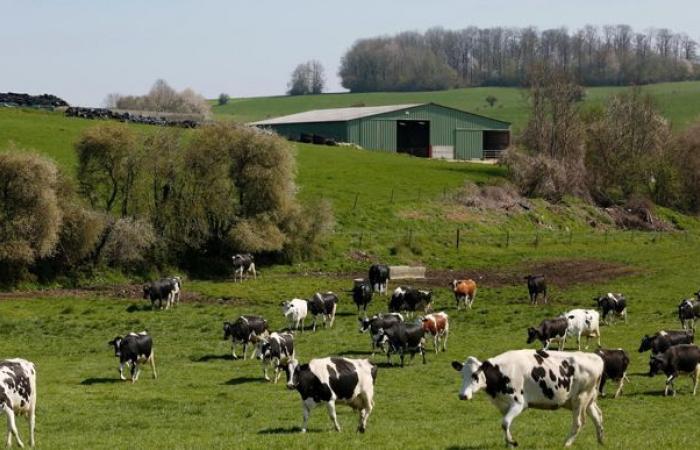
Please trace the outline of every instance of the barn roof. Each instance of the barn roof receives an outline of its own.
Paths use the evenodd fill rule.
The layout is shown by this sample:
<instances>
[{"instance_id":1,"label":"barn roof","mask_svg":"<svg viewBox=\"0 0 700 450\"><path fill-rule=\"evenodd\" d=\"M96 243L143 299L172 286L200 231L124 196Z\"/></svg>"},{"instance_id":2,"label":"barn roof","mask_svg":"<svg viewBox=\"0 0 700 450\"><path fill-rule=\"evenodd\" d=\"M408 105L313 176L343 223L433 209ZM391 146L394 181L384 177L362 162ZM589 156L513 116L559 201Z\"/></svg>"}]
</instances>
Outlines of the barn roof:
<instances>
[{"instance_id":1,"label":"barn roof","mask_svg":"<svg viewBox=\"0 0 700 450\"><path fill-rule=\"evenodd\" d=\"M383 106L337 108L313 110L264 120L252 123L252 125L271 125L301 123L318 122L337 122L348 121L360 118L397 111L423 105L426 103L416 103L414 104L391 105Z\"/></svg>"}]
</instances>

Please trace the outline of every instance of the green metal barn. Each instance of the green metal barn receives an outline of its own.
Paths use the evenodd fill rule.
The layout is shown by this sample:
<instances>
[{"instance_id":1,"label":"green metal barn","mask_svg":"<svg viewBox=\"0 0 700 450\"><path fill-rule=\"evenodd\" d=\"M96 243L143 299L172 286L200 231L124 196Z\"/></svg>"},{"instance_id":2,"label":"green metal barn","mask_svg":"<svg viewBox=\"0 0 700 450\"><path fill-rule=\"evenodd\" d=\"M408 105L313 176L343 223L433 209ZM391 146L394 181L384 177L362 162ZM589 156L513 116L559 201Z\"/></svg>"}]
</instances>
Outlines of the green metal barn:
<instances>
[{"instance_id":1,"label":"green metal barn","mask_svg":"<svg viewBox=\"0 0 700 450\"><path fill-rule=\"evenodd\" d=\"M263 128L270 129L291 140L312 141L330 140L355 144L367 149L410 154L414 156L463 160L496 158L510 143L510 123L431 103L383 106L340 108L315 110L264 120L251 124Z\"/></svg>"}]
</instances>

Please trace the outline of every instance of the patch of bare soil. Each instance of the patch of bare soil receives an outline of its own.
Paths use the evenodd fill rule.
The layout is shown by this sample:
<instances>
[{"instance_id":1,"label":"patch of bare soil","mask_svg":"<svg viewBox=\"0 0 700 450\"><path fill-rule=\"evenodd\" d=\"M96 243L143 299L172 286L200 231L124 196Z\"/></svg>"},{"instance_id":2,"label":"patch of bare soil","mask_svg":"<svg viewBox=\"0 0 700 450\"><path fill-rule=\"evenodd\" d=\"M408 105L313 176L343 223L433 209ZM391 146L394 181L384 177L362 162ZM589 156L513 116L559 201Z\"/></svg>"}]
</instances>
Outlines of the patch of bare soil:
<instances>
[{"instance_id":1,"label":"patch of bare soil","mask_svg":"<svg viewBox=\"0 0 700 450\"><path fill-rule=\"evenodd\" d=\"M545 276L549 285L565 288L577 284L607 281L616 278L640 273L639 269L621 264L596 260L556 260L542 262L502 269L480 269L455 271L451 270L428 270L425 282L430 286L445 287L454 279L468 277L474 279L479 286L492 287L516 286L525 284L524 277L530 274L540 274Z\"/></svg>"},{"instance_id":2,"label":"patch of bare soil","mask_svg":"<svg viewBox=\"0 0 700 450\"><path fill-rule=\"evenodd\" d=\"M139 284L130 284L126 285L106 286L74 289L47 289L20 291L0 292L0 300L17 299L46 298L69 297L104 297L126 299L142 299L143 293L143 285ZM184 290L181 295L180 301L185 303L194 302L223 300L225 299L209 299L196 292Z\"/></svg>"}]
</instances>

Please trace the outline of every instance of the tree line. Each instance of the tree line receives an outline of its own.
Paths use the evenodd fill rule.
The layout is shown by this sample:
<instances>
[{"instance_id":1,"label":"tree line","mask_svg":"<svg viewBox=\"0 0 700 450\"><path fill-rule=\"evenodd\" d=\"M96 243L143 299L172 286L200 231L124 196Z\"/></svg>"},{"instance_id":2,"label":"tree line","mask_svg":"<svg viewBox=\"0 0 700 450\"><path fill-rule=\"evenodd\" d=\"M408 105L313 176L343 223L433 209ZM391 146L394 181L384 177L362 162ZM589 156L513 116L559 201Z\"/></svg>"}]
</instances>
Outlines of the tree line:
<instances>
[{"instance_id":1,"label":"tree line","mask_svg":"<svg viewBox=\"0 0 700 450\"><path fill-rule=\"evenodd\" d=\"M684 33L676 33L666 28L635 31L629 25L602 26L588 26L570 33L566 28L551 29L540 31L533 27L519 28L496 27L490 28L469 27L461 30L430 29L424 33L406 32L391 36L367 38L356 41L342 58L339 72L343 87L355 92L431 90L473 86L519 86L527 81L529 68L537 64L568 72L584 85L625 85L700 79L700 63L697 56L697 42Z\"/></svg>"}]
</instances>

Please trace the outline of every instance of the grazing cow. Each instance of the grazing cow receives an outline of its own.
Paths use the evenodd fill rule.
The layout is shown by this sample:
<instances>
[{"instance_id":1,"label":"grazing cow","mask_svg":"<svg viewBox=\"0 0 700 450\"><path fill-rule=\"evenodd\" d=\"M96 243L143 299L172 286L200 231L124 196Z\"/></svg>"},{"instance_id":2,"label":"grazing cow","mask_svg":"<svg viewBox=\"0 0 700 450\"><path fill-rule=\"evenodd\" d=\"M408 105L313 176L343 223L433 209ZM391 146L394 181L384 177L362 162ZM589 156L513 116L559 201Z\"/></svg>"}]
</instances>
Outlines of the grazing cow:
<instances>
[{"instance_id":1,"label":"grazing cow","mask_svg":"<svg viewBox=\"0 0 700 450\"><path fill-rule=\"evenodd\" d=\"M390 312L400 312L405 311L409 317L416 311L430 312L432 297L432 292L424 290L415 289L409 286L400 286L395 289L389 302L388 308Z\"/></svg>"},{"instance_id":2,"label":"grazing cow","mask_svg":"<svg viewBox=\"0 0 700 450\"><path fill-rule=\"evenodd\" d=\"M442 351L446 351L447 341L449 334L449 318L447 314L443 312L439 312L437 313L429 314L421 319L423 329L425 333L433 336L435 353L437 354L440 341L442 341Z\"/></svg>"},{"instance_id":3,"label":"grazing cow","mask_svg":"<svg viewBox=\"0 0 700 450\"><path fill-rule=\"evenodd\" d=\"M232 257L232 261L234 269L234 282L235 284L237 277L242 283L244 274L252 273L255 280L257 278L256 267L255 268L254 258L251 254L247 253L248 254L237 254Z\"/></svg>"},{"instance_id":4,"label":"grazing cow","mask_svg":"<svg viewBox=\"0 0 700 450\"><path fill-rule=\"evenodd\" d=\"M288 328L291 330L301 330L303 333L304 327L304 323L308 313L308 304L306 300L300 299L293 299L290 301L286 301L282 302L282 312L288 323Z\"/></svg>"},{"instance_id":5,"label":"grazing cow","mask_svg":"<svg viewBox=\"0 0 700 450\"><path fill-rule=\"evenodd\" d=\"M388 281L390 278L390 271L389 266L382 264L373 264L369 270L369 281L373 292L379 292L380 295L386 295L388 283Z\"/></svg>"},{"instance_id":6,"label":"grazing cow","mask_svg":"<svg viewBox=\"0 0 700 450\"><path fill-rule=\"evenodd\" d=\"M544 319L537 328L533 327L528 328L528 337L526 342L529 344L533 342L537 339L542 343L544 350L548 350L549 346L552 341L558 341L559 345L557 350L563 350L567 334L568 322L565 317L559 317L552 319Z\"/></svg>"},{"instance_id":7,"label":"grazing cow","mask_svg":"<svg viewBox=\"0 0 700 450\"><path fill-rule=\"evenodd\" d=\"M612 320L608 321L608 314L612 313L611 317L614 319L616 316L622 318L627 323L627 304L626 299L622 293L607 293L606 295L598 296L593 299L596 304L601 310L602 318L605 323L612 323Z\"/></svg>"},{"instance_id":8,"label":"grazing cow","mask_svg":"<svg viewBox=\"0 0 700 450\"><path fill-rule=\"evenodd\" d=\"M544 303L547 304L547 287L544 275L529 275L523 278L527 281L527 285L529 293L530 303L533 305L537 304L537 298L539 294L543 294Z\"/></svg>"},{"instance_id":9,"label":"grazing cow","mask_svg":"<svg viewBox=\"0 0 700 450\"><path fill-rule=\"evenodd\" d=\"M317 292L308 302L308 307L313 317L313 331L316 331L317 316L322 314L323 318L324 328L325 328L328 320L328 326L332 329L334 321L339 297L334 292L324 292L326 293Z\"/></svg>"},{"instance_id":10,"label":"grazing cow","mask_svg":"<svg viewBox=\"0 0 700 450\"><path fill-rule=\"evenodd\" d=\"M126 380L123 373L124 366L130 367L132 384L136 382L140 373L139 364L149 362L153 371L153 378L156 379L157 375L155 364L153 345L153 341L150 335L145 331L138 333L132 332L123 337L118 336L108 343L115 351L115 356L120 359L119 372L121 380Z\"/></svg>"},{"instance_id":11,"label":"grazing cow","mask_svg":"<svg viewBox=\"0 0 700 450\"><path fill-rule=\"evenodd\" d=\"M406 352L410 353L412 360L416 353L421 353L423 364L427 363L426 362L424 344L424 331L421 324L407 324L399 321L388 328L378 330L379 340L381 344L388 343L386 352L388 364L392 365L391 356L394 353L398 353L401 361L401 367L404 367L404 357Z\"/></svg>"},{"instance_id":12,"label":"grazing cow","mask_svg":"<svg viewBox=\"0 0 700 450\"><path fill-rule=\"evenodd\" d=\"M179 293L179 283L172 278L168 278L144 284L143 289L143 298L151 300L152 309L155 309L155 304L158 300L158 308L163 309L165 301L165 309L168 309L172 300L173 293L175 292Z\"/></svg>"},{"instance_id":13,"label":"grazing cow","mask_svg":"<svg viewBox=\"0 0 700 450\"><path fill-rule=\"evenodd\" d=\"M20 448L24 446L17 429L15 419L16 415L26 415L29 423L30 443L31 448L35 446L35 421L36 399L36 369L34 363L23 359L15 358L0 361L0 410L6 414L8 427L6 443L7 447L11 447L13 435Z\"/></svg>"},{"instance_id":14,"label":"grazing cow","mask_svg":"<svg viewBox=\"0 0 700 450\"><path fill-rule=\"evenodd\" d=\"M692 299L685 299L679 304L678 309L678 316L681 323L683 329L686 330L690 329L694 331L695 327L695 322L700 315L700 301Z\"/></svg>"},{"instance_id":15,"label":"grazing cow","mask_svg":"<svg viewBox=\"0 0 700 450\"><path fill-rule=\"evenodd\" d=\"M224 332L223 340L227 340L230 336L232 343L232 355L234 359L239 359L235 352L235 346L239 341L243 347L243 358L245 361L248 344L252 343L255 337L260 337L269 334L268 322L263 317L255 315L242 315L233 322L224 322L223 328Z\"/></svg>"},{"instance_id":16,"label":"grazing cow","mask_svg":"<svg viewBox=\"0 0 700 450\"><path fill-rule=\"evenodd\" d=\"M289 369L290 364L294 364L295 355L293 334L289 333L280 333L274 332L268 336L257 338L256 356L262 360L263 372L265 380L271 381L267 374L268 366L274 370L274 383L277 383L282 370L286 372L288 382L290 374Z\"/></svg>"},{"instance_id":17,"label":"grazing cow","mask_svg":"<svg viewBox=\"0 0 700 450\"><path fill-rule=\"evenodd\" d=\"M376 348L380 346L381 335L380 335L378 330L390 328L393 324L404 321L403 316L398 313L389 313L387 314L383 314L375 315L370 319L366 317L358 320L360 323L360 332L363 333L369 331L371 339L372 358L374 356Z\"/></svg>"},{"instance_id":18,"label":"grazing cow","mask_svg":"<svg viewBox=\"0 0 700 450\"><path fill-rule=\"evenodd\" d=\"M353 288L352 291L353 302L357 305L358 316L360 312L360 308L362 308L366 317L366 313L367 305L371 302L373 293L370 283L366 282L357 283Z\"/></svg>"},{"instance_id":19,"label":"grazing cow","mask_svg":"<svg viewBox=\"0 0 700 450\"><path fill-rule=\"evenodd\" d=\"M585 348L588 349L589 342L592 337L597 338L599 348L600 344L599 313L594 310L574 309L564 314L564 316L567 320L567 336L576 337L577 344L579 352L581 349L581 337L586 336L586 344Z\"/></svg>"},{"instance_id":20,"label":"grazing cow","mask_svg":"<svg viewBox=\"0 0 700 450\"><path fill-rule=\"evenodd\" d=\"M650 350L652 355L663 353L670 347L681 344L692 344L694 341L694 334L691 330L675 331L666 331L662 330L651 336L646 335L642 338L639 350L640 353Z\"/></svg>"},{"instance_id":21,"label":"grazing cow","mask_svg":"<svg viewBox=\"0 0 700 450\"><path fill-rule=\"evenodd\" d=\"M463 303L465 308L471 309L474 301L477 289L476 283L470 279L464 280L453 280L450 285L452 287L457 305L458 311Z\"/></svg>"},{"instance_id":22,"label":"grazing cow","mask_svg":"<svg viewBox=\"0 0 700 450\"><path fill-rule=\"evenodd\" d=\"M575 352L548 352L541 350L516 350L503 353L482 363L472 355L463 363L454 361L451 366L462 374L462 383L459 393L460 400L471 400L473 394L484 388L489 395L492 402L503 414L502 426L507 446L518 446L510 431L513 420L526 408L547 409L551 410L563 407L571 410L573 417L573 427L565 443L566 448L571 446L585 421L586 411L592 419L596 427L598 443L603 444L603 421L602 412L597 403L598 387L604 371L604 364L601 358L591 353Z\"/></svg>"},{"instance_id":23,"label":"grazing cow","mask_svg":"<svg viewBox=\"0 0 700 450\"><path fill-rule=\"evenodd\" d=\"M175 276L168 279L173 283L173 288L170 298L168 302L171 306L175 307L179 304L182 290L182 282L181 277Z\"/></svg>"},{"instance_id":24,"label":"grazing cow","mask_svg":"<svg viewBox=\"0 0 700 450\"><path fill-rule=\"evenodd\" d=\"M366 359L353 359L338 357L313 359L307 364L303 364L296 367L292 371L287 385L288 389L295 389L300 393L303 407L303 419L302 432L306 432L308 419L312 408L321 403L326 403L329 416L336 430L340 432L341 428L336 418L335 403L341 403L348 404L354 410L359 412L359 418L358 431L363 433L366 429L368 418L374 406L374 384L377 374L377 367Z\"/></svg>"},{"instance_id":25,"label":"grazing cow","mask_svg":"<svg viewBox=\"0 0 700 450\"><path fill-rule=\"evenodd\" d=\"M604 386L607 379L619 382L619 386L613 398L617 398L621 395L624 383L627 378L626 373L630 361L627 353L622 349L606 349L598 348L594 353L601 357L604 362L604 371L603 376L600 382L599 389L601 396L605 396L604 391Z\"/></svg>"},{"instance_id":26,"label":"grazing cow","mask_svg":"<svg viewBox=\"0 0 700 450\"><path fill-rule=\"evenodd\" d=\"M681 374L690 374L693 381L693 394L695 396L700 375L700 349L696 345L682 344L668 348L663 354L654 355L650 359L650 369L649 376L652 377L662 370L667 377L664 392L664 396L668 396L669 387L675 397L676 392L672 382Z\"/></svg>"}]
</instances>

